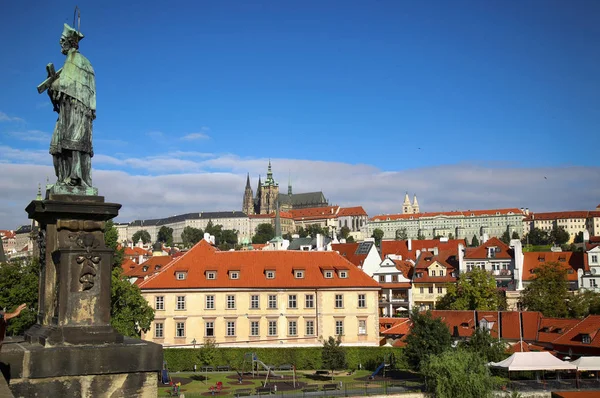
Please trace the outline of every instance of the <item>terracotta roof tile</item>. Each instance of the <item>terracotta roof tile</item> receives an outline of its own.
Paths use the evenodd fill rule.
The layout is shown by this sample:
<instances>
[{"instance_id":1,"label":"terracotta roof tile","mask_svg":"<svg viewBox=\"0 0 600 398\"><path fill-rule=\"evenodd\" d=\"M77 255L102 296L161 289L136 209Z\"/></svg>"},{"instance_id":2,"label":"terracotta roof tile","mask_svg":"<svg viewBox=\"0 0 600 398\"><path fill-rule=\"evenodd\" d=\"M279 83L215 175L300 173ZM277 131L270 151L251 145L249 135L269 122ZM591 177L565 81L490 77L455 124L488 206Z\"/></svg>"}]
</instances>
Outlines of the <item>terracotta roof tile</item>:
<instances>
[{"instance_id":1,"label":"terracotta roof tile","mask_svg":"<svg viewBox=\"0 0 600 398\"><path fill-rule=\"evenodd\" d=\"M378 290L379 286L377 282L355 267L336 252L272 251L218 251L203 239L186 253L166 266L163 271L150 277L139 286L143 289L196 288L263 288L267 289L282 288L318 288L357 287ZM335 273L332 279L325 278L320 268L348 270L348 278L341 278ZM176 270L187 271L187 278L178 281L174 275ZM239 279L229 279L227 270L240 270ZM305 268L304 278L295 278L293 269ZM206 276L206 271L217 271L216 278L209 280ZM275 271L275 279L266 279L266 271Z\"/></svg>"},{"instance_id":2,"label":"terracotta roof tile","mask_svg":"<svg viewBox=\"0 0 600 398\"><path fill-rule=\"evenodd\" d=\"M343 244L332 244L332 250L336 251L342 256L355 265L359 267L362 267L364 261L368 254L369 253L361 254L355 254L359 246L359 243L345 243Z\"/></svg>"},{"instance_id":3,"label":"terracotta roof tile","mask_svg":"<svg viewBox=\"0 0 600 398\"><path fill-rule=\"evenodd\" d=\"M355 206L357 207L353 207L341 208L339 210L338 217L351 216L367 216L366 212L362 206Z\"/></svg>"},{"instance_id":4,"label":"terracotta roof tile","mask_svg":"<svg viewBox=\"0 0 600 398\"><path fill-rule=\"evenodd\" d=\"M465 247L467 242L463 239L452 239L445 242L438 240L411 240L411 251L408 250L408 240L383 240L381 243L381 251L382 259L390 255L401 255L403 260L410 259L414 261L416 260L416 254L417 250L422 251L431 251L437 247L439 251L446 250L454 250L458 254L458 245L462 243Z\"/></svg>"},{"instance_id":5,"label":"terracotta roof tile","mask_svg":"<svg viewBox=\"0 0 600 398\"><path fill-rule=\"evenodd\" d=\"M548 343L552 342L570 330L580 322L580 319L557 318L551 318L541 317L540 323L537 336L536 341L544 343Z\"/></svg>"},{"instance_id":6,"label":"terracotta roof tile","mask_svg":"<svg viewBox=\"0 0 600 398\"><path fill-rule=\"evenodd\" d=\"M410 331L411 326L412 328L412 321L408 318L394 318L399 320L390 328L384 329L380 334L387 335L407 335Z\"/></svg>"},{"instance_id":7,"label":"terracotta roof tile","mask_svg":"<svg viewBox=\"0 0 600 398\"><path fill-rule=\"evenodd\" d=\"M567 272L567 279L570 281L578 281L577 269L584 269L584 253L580 252L524 252L523 276L523 280L528 281L535 279L534 269L538 267L542 266L546 263L553 262L559 263Z\"/></svg>"},{"instance_id":8,"label":"terracotta roof tile","mask_svg":"<svg viewBox=\"0 0 600 398\"><path fill-rule=\"evenodd\" d=\"M153 256L146 261L139 265L134 263L135 267L131 268L123 273L129 277L133 277L144 278L148 276L161 271L166 265L172 261L172 258L169 256Z\"/></svg>"},{"instance_id":9,"label":"terracotta roof tile","mask_svg":"<svg viewBox=\"0 0 600 398\"><path fill-rule=\"evenodd\" d=\"M445 216L448 217L460 217L479 216L488 215L490 216L498 214L502 215L515 214L523 214L522 210L515 208L510 208L506 209L473 210L444 212L429 212L413 214L389 214L391 215L384 214L375 216L371 218L371 221L382 221L404 219L414 219Z\"/></svg>"},{"instance_id":10,"label":"terracotta roof tile","mask_svg":"<svg viewBox=\"0 0 600 398\"><path fill-rule=\"evenodd\" d=\"M559 212L553 212L535 213L531 213L529 217L534 221L541 220L549 220L568 219L572 219L576 218L579 219L583 219L588 217L590 212L588 211L563 211Z\"/></svg>"},{"instance_id":11,"label":"terracotta roof tile","mask_svg":"<svg viewBox=\"0 0 600 398\"><path fill-rule=\"evenodd\" d=\"M423 252L417 261L413 275L413 283L455 282L458 277L451 275L458 267L457 257L455 251L440 251L437 256L430 252ZM446 268L443 276L430 276L427 268L436 262Z\"/></svg>"},{"instance_id":12,"label":"terracotta roof tile","mask_svg":"<svg viewBox=\"0 0 600 398\"><path fill-rule=\"evenodd\" d=\"M578 346L600 348L600 333L597 332L600 330L600 315L590 315L582 320L565 333L553 341L553 345L572 346ZM587 334L590 338L590 343L584 343L582 337Z\"/></svg>"},{"instance_id":13,"label":"terracotta roof tile","mask_svg":"<svg viewBox=\"0 0 600 398\"><path fill-rule=\"evenodd\" d=\"M512 249L498 238L492 237L487 241L476 248L474 248L471 250L467 250L465 254L465 259L484 259L488 258L488 248L496 247L500 250L494 253L494 258L505 259L510 259L513 257L512 253Z\"/></svg>"},{"instance_id":14,"label":"terracotta roof tile","mask_svg":"<svg viewBox=\"0 0 600 398\"><path fill-rule=\"evenodd\" d=\"M311 220L335 218L337 217L337 214L340 208L339 206L328 206L324 207L307 208L299 209L295 209L289 210L295 220Z\"/></svg>"}]
</instances>

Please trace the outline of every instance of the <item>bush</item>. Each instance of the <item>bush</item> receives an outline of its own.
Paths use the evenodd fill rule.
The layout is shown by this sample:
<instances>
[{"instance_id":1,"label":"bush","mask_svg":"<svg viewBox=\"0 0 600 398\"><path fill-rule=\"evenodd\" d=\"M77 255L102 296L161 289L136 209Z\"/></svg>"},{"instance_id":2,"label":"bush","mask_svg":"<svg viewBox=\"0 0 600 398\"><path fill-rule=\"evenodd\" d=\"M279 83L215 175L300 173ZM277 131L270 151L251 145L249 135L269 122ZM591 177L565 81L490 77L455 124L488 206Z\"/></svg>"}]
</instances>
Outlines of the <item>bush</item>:
<instances>
[{"instance_id":1,"label":"bush","mask_svg":"<svg viewBox=\"0 0 600 398\"><path fill-rule=\"evenodd\" d=\"M245 359L245 354L254 353L263 363L276 366L284 364L294 364L298 370L314 370L322 368L322 361L321 357L322 347L271 348L237 348L217 347L213 363L209 366L229 365L233 369L250 370L250 361ZM400 348L386 347L342 347L346 354L347 369L358 369L359 364L365 369L373 370L392 354L392 358L398 358L402 356ZM200 348L193 349L189 348L163 348L164 357L170 371L193 371L195 363L200 370L202 365L199 358Z\"/></svg>"}]
</instances>

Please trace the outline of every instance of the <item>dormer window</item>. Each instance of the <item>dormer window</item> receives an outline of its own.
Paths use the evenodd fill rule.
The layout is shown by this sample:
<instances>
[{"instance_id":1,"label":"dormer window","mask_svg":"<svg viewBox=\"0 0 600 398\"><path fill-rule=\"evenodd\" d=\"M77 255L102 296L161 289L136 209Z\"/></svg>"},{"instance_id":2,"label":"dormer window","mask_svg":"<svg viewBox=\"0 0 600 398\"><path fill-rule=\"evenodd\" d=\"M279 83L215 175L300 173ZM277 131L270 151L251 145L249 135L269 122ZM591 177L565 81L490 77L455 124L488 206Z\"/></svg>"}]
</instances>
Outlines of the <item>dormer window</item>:
<instances>
[{"instance_id":1,"label":"dormer window","mask_svg":"<svg viewBox=\"0 0 600 398\"><path fill-rule=\"evenodd\" d=\"M267 270L269 271L265 271L265 275L267 279L274 279L275 277L275 271L271 270Z\"/></svg>"},{"instance_id":2,"label":"dormer window","mask_svg":"<svg viewBox=\"0 0 600 398\"><path fill-rule=\"evenodd\" d=\"M324 277L328 279L334 278L333 277L333 271L325 271L324 273Z\"/></svg>"},{"instance_id":3,"label":"dormer window","mask_svg":"<svg viewBox=\"0 0 600 398\"><path fill-rule=\"evenodd\" d=\"M143 272L147 272L149 267L148 266L144 266L142 269Z\"/></svg>"},{"instance_id":4,"label":"dormer window","mask_svg":"<svg viewBox=\"0 0 600 398\"><path fill-rule=\"evenodd\" d=\"M162 267L160 265L156 265L155 268L155 270L158 270Z\"/></svg>"},{"instance_id":5,"label":"dormer window","mask_svg":"<svg viewBox=\"0 0 600 398\"><path fill-rule=\"evenodd\" d=\"M183 271L177 271L175 274L177 280L185 280L187 276L187 272Z\"/></svg>"},{"instance_id":6,"label":"dormer window","mask_svg":"<svg viewBox=\"0 0 600 398\"><path fill-rule=\"evenodd\" d=\"M583 344L590 344L591 342L591 338L589 334L582 334L581 336L581 340Z\"/></svg>"},{"instance_id":7,"label":"dormer window","mask_svg":"<svg viewBox=\"0 0 600 398\"><path fill-rule=\"evenodd\" d=\"M239 271L230 271L229 274L230 279L235 280L239 279Z\"/></svg>"},{"instance_id":8,"label":"dormer window","mask_svg":"<svg viewBox=\"0 0 600 398\"><path fill-rule=\"evenodd\" d=\"M348 272L346 271L339 271L339 275L338 273L339 278L344 279L348 277Z\"/></svg>"},{"instance_id":9,"label":"dormer window","mask_svg":"<svg viewBox=\"0 0 600 398\"><path fill-rule=\"evenodd\" d=\"M303 279L304 277L304 270L297 270L293 272L296 279Z\"/></svg>"},{"instance_id":10,"label":"dormer window","mask_svg":"<svg viewBox=\"0 0 600 398\"><path fill-rule=\"evenodd\" d=\"M547 333L549 332L549 328L548 327L544 327L540 330L542 331L540 332Z\"/></svg>"},{"instance_id":11,"label":"dormer window","mask_svg":"<svg viewBox=\"0 0 600 398\"><path fill-rule=\"evenodd\" d=\"M206 279L209 280L215 280L216 278L216 271L207 271L206 274Z\"/></svg>"}]
</instances>

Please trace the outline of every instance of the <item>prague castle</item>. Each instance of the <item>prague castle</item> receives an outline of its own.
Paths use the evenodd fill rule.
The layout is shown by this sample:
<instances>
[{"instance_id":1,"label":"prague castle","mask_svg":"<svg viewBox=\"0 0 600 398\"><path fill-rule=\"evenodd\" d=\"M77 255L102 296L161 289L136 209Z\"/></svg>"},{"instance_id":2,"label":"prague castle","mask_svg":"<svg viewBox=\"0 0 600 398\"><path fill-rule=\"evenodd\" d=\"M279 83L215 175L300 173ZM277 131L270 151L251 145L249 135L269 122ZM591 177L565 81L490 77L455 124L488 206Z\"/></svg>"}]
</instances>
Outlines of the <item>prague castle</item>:
<instances>
[{"instance_id":1,"label":"prague castle","mask_svg":"<svg viewBox=\"0 0 600 398\"><path fill-rule=\"evenodd\" d=\"M330 205L324 195L321 191L296 194L292 194L292 186L290 181L288 184L288 189L287 194L279 192L279 184L274 180L272 171L271 162L269 161L266 180L262 183L260 176L255 197L251 187L249 173L248 175L243 200L242 212L248 215L261 214L270 214L276 211L276 204L278 201L281 211L286 211L305 208L326 207Z\"/></svg>"}]
</instances>

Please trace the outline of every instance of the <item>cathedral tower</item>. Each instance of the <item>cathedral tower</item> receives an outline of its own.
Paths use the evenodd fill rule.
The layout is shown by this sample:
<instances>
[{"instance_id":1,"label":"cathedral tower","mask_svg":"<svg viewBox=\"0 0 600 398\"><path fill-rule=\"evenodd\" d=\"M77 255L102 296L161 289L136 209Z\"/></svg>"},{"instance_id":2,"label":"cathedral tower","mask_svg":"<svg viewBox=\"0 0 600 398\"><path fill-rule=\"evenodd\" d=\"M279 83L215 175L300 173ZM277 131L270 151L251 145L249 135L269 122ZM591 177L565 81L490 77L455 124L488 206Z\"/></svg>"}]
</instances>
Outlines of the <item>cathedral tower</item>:
<instances>
[{"instance_id":1,"label":"cathedral tower","mask_svg":"<svg viewBox=\"0 0 600 398\"><path fill-rule=\"evenodd\" d=\"M412 210L413 214L417 214L420 213L419 205L418 203L416 194L415 193L413 199Z\"/></svg>"},{"instance_id":2,"label":"cathedral tower","mask_svg":"<svg viewBox=\"0 0 600 398\"><path fill-rule=\"evenodd\" d=\"M412 214L413 212L408 193L406 192L403 204L402 210L402 214Z\"/></svg>"},{"instance_id":3,"label":"cathedral tower","mask_svg":"<svg viewBox=\"0 0 600 398\"><path fill-rule=\"evenodd\" d=\"M250 182L249 173L248 173L246 185L244 193L243 203L242 210L245 214L250 215L254 214L254 200L252 188L251 189Z\"/></svg>"},{"instance_id":4,"label":"cathedral tower","mask_svg":"<svg viewBox=\"0 0 600 398\"><path fill-rule=\"evenodd\" d=\"M260 206L260 214L269 214L275 211L276 207L276 203L279 193L279 187L277 182L273 178L272 169L270 159L269 162L266 181L261 185L260 200L259 204Z\"/></svg>"}]
</instances>

